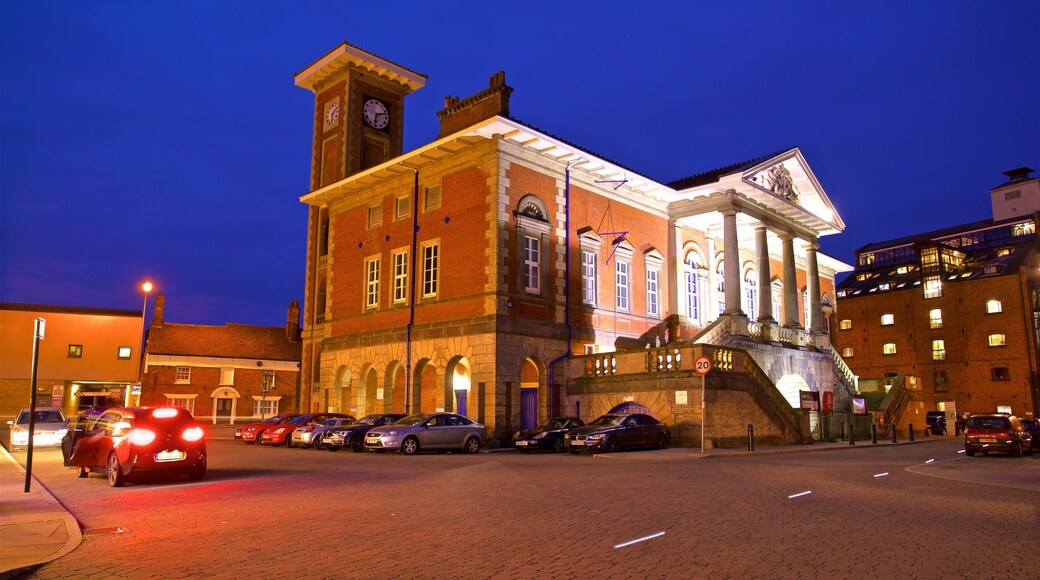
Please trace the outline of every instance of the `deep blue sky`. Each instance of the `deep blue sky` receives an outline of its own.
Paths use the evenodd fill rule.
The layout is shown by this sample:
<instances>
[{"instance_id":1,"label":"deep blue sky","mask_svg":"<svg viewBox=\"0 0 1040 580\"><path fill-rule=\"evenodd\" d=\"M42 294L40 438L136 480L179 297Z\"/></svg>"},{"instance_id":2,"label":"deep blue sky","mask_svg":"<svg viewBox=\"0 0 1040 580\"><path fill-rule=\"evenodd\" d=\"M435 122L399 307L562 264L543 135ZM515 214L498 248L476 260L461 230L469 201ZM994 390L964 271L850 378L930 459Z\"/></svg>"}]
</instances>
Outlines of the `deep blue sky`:
<instances>
[{"instance_id":1,"label":"deep blue sky","mask_svg":"<svg viewBox=\"0 0 1040 580\"><path fill-rule=\"evenodd\" d=\"M303 299L306 211L298 199L308 188L313 95L293 85L292 76L344 40L429 76L427 86L407 98L405 150L433 140L444 95L467 96L486 87L488 76L501 69L514 89L511 115L663 182L798 145L849 228L843 234L821 239L824 252L851 264L855 249L871 242L990 217L988 189L1005 181L1000 172L1023 165L1040 169L1040 1L815 2L650 2L485 3L403 2L40 2L0 0L0 301L140 309L139 282L151 278L167 296L166 320L185 323L282 325L289 301Z\"/></svg>"}]
</instances>

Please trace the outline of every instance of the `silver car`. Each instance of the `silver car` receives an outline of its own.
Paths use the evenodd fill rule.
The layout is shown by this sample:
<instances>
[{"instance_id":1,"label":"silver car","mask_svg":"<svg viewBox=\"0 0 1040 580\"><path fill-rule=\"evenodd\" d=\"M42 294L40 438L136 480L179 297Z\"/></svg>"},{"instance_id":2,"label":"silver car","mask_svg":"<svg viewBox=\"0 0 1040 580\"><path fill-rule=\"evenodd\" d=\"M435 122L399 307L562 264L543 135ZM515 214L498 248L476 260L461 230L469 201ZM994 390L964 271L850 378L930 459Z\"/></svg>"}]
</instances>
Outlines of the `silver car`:
<instances>
[{"instance_id":1,"label":"silver car","mask_svg":"<svg viewBox=\"0 0 1040 580\"><path fill-rule=\"evenodd\" d=\"M354 423L356 420L353 416L330 418L317 423L309 423L295 429L291 435L292 447L312 447L319 450L324 448L322 442L325 433L337 428Z\"/></svg>"},{"instance_id":2,"label":"silver car","mask_svg":"<svg viewBox=\"0 0 1040 580\"><path fill-rule=\"evenodd\" d=\"M68 421L62 410L56 407L39 407L35 409L34 424L33 447L39 447L46 446L59 447L68 429ZM29 427L30 409L26 408L20 411L15 421L7 421L10 428L10 442L12 450L27 447L29 443Z\"/></svg>"},{"instance_id":3,"label":"silver car","mask_svg":"<svg viewBox=\"0 0 1040 580\"><path fill-rule=\"evenodd\" d=\"M378 451L398 450L407 455L411 455L423 449L436 450L459 450L469 453L477 453L481 447L486 446L487 435L485 426L459 414L440 412L442 413L422 413L410 415L389 426L377 427L367 432L365 439L365 448Z\"/></svg>"}]
</instances>

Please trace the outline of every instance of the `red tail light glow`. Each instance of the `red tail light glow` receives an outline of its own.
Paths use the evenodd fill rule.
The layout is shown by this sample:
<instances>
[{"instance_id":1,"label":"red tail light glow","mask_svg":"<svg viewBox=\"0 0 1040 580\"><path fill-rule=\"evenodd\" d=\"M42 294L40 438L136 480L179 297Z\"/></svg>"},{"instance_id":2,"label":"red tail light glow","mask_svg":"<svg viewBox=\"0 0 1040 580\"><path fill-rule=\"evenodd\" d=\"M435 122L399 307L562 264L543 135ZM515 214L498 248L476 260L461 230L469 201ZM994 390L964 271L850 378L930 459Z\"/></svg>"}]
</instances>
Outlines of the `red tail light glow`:
<instances>
[{"instance_id":1,"label":"red tail light glow","mask_svg":"<svg viewBox=\"0 0 1040 580\"><path fill-rule=\"evenodd\" d=\"M132 444L137 445L147 445L153 442L156 438L156 434L152 431L145 429L137 428L139 429L134 429L130 432L129 437Z\"/></svg>"},{"instance_id":2,"label":"red tail light glow","mask_svg":"<svg viewBox=\"0 0 1040 580\"><path fill-rule=\"evenodd\" d=\"M187 441L192 442L198 441L202 439L204 435L203 431L199 426L195 426L187 429L182 433L182 438Z\"/></svg>"},{"instance_id":3,"label":"red tail light glow","mask_svg":"<svg viewBox=\"0 0 1040 580\"><path fill-rule=\"evenodd\" d=\"M153 418L169 418L177 416L178 412L178 409L173 407L162 407L154 410L152 414Z\"/></svg>"}]
</instances>

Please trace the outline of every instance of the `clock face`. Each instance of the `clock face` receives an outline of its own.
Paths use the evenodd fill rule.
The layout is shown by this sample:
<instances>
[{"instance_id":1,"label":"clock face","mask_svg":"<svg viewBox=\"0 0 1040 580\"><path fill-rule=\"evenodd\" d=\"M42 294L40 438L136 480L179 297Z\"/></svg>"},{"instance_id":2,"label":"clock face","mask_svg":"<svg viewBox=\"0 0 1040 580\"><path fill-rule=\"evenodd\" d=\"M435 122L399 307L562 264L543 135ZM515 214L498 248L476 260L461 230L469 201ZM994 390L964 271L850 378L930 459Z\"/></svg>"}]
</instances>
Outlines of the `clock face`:
<instances>
[{"instance_id":1,"label":"clock face","mask_svg":"<svg viewBox=\"0 0 1040 580\"><path fill-rule=\"evenodd\" d=\"M363 106L363 117L366 123L370 126L377 129L382 129L386 128L389 122L389 112L386 104L376 99L367 99Z\"/></svg>"},{"instance_id":2,"label":"clock face","mask_svg":"<svg viewBox=\"0 0 1040 580\"><path fill-rule=\"evenodd\" d=\"M331 128L337 124L339 116L339 106L338 101L331 101L326 107L324 119L324 124L326 128Z\"/></svg>"}]
</instances>

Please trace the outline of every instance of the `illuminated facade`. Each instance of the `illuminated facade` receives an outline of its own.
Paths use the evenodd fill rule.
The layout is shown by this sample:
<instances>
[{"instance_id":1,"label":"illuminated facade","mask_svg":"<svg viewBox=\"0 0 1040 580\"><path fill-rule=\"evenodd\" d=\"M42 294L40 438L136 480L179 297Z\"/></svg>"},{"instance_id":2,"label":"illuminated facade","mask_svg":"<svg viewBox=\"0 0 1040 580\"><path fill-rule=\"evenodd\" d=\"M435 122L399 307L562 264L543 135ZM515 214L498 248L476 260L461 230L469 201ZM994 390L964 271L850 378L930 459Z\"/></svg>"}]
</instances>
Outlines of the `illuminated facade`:
<instances>
[{"instance_id":1,"label":"illuminated facade","mask_svg":"<svg viewBox=\"0 0 1040 580\"><path fill-rule=\"evenodd\" d=\"M795 376L795 390L849 390L839 384L827 336L834 307L834 277L850 267L817 251L819 237L840 232L845 227L797 147L674 182L657 181L515 119L508 110L511 91L502 72L491 77L487 88L465 99L446 97L437 139L414 150L402 152L404 96L424 85L427 77L345 43L295 75L296 84L314 93L311 189L300 198L310 208L302 344L301 408L356 413L454 410L487 424L491 436L503 440L517 429L553 415L578 413L585 419L620 404L641 405L677 428L685 419L673 385L647 388L647 365L628 376L624 357L697 346L754 343L755 358L772 391L782 377ZM597 385L597 374L607 368L612 386ZM690 359L680 368L688 380Z\"/></svg>"},{"instance_id":2,"label":"illuminated facade","mask_svg":"<svg viewBox=\"0 0 1040 580\"><path fill-rule=\"evenodd\" d=\"M989 191L994 218L868 245L857 251L857 269L838 286L839 322L835 341L848 365L861 377L878 379L889 392L885 413L889 421L922 427L926 411L941 410L954 414L1004 411L1030 417L1038 413L1038 329L1040 325L1040 294L1038 290L1037 218L1040 207L1040 179L1031 178L1029 167L1007 172L1008 181Z\"/></svg>"}]
</instances>

